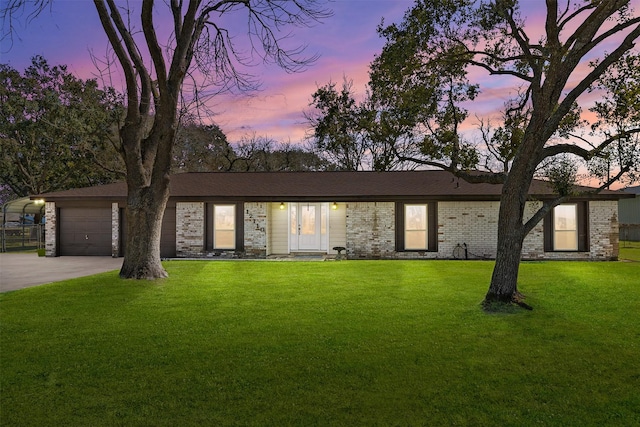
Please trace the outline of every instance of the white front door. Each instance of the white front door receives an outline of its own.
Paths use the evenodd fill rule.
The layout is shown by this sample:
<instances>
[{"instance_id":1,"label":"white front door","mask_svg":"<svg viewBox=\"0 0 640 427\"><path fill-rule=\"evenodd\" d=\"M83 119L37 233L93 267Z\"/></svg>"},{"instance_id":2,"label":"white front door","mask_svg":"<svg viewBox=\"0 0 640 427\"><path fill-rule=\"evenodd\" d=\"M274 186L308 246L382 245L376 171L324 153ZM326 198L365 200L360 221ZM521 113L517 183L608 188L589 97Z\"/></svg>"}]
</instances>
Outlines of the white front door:
<instances>
[{"instance_id":1,"label":"white front door","mask_svg":"<svg viewBox=\"0 0 640 427\"><path fill-rule=\"evenodd\" d=\"M290 229L291 247L292 251L327 251L327 232L328 210L328 203L292 203L290 206L290 217L291 225Z\"/></svg>"}]
</instances>

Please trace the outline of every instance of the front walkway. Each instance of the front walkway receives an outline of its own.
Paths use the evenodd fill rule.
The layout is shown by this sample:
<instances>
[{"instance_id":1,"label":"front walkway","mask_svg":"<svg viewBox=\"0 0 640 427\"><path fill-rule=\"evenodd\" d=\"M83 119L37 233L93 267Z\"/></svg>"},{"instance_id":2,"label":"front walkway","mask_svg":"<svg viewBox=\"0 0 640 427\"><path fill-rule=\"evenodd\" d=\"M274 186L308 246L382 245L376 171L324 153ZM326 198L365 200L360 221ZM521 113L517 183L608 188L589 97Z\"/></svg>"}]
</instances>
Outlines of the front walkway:
<instances>
[{"instance_id":1,"label":"front walkway","mask_svg":"<svg viewBox=\"0 0 640 427\"><path fill-rule=\"evenodd\" d=\"M295 254L270 255L266 257L267 260L284 261L320 261L331 260L335 258L335 256L324 254L297 254L293 253Z\"/></svg>"}]
</instances>

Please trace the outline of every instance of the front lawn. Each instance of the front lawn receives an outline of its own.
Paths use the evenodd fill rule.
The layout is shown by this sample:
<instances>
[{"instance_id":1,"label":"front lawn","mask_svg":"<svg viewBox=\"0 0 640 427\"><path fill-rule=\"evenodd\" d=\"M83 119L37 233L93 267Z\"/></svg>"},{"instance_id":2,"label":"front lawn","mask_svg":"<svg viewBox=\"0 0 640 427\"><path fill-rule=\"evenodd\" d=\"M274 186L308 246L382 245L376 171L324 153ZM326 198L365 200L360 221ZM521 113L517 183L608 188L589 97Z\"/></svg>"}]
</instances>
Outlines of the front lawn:
<instances>
[{"instance_id":1,"label":"front lawn","mask_svg":"<svg viewBox=\"0 0 640 427\"><path fill-rule=\"evenodd\" d=\"M619 244L619 259L625 261L640 261L640 242L628 241L621 241Z\"/></svg>"},{"instance_id":2,"label":"front lawn","mask_svg":"<svg viewBox=\"0 0 640 427\"><path fill-rule=\"evenodd\" d=\"M479 309L494 265L490 262L440 261L242 262L171 261L165 264L171 278L155 282L122 281L113 272L0 295L0 424L10 426L277 426L470 425L619 426L640 424L640 267L634 262L546 262L521 264L521 290L535 310L506 314L488 314Z\"/></svg>"}]
</instances>

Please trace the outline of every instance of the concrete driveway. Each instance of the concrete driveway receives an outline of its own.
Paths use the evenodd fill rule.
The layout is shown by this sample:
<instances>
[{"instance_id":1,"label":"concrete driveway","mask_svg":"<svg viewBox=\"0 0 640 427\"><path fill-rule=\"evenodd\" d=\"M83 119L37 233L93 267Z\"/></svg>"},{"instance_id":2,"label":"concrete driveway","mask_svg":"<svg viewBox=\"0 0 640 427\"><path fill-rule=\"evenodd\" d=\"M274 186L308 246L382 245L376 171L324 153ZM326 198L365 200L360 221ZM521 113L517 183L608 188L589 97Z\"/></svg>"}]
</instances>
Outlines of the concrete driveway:
<instances>
[{"instance_id":1,"label":"concrete driveway","mask_svg":"<svg viewBox=\"0 0 640 427\"><path fill-rule=\"evenodd\" d=\"M5 292L43 284L115 270L120 270L124 258L100 257L87 256L83 257L77 257L71 256L50 258L44 257L39 257L34 253L21 253L17 254L7 253L0 253L0 292Z\"/></svg>"}]
</instances>

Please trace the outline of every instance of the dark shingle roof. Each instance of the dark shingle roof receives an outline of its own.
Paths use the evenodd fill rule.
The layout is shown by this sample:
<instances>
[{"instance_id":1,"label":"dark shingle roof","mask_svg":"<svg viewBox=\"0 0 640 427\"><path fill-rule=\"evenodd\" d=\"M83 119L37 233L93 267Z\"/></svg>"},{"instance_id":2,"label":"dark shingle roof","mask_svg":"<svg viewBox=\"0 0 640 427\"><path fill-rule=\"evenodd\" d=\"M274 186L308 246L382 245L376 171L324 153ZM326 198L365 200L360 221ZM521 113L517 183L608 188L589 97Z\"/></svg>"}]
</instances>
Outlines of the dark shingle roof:
<instances>
[{"instance_id":1,"label":"dark shingle roof","mask_svg":"<svg viewBox=\"0 0 640 427\"><path fill-rule=\"evenodd\" d=\"M171 197L184 200L219 199L257 201L308 200L345 201L368 200L385 201L403 199L474 200L499 200L502 186L494 184L471 184L445 171L430 171L361 172L236 172L190 173L176 174L171 177L170 192ZM103 200L125 199L127 190L124 182L50 193L32 197L51 201L60 200ZM551 188L545 181L534 180L529 190L530 198L549 198L554 194ZM602 199L617 199L625 196L623 192L604 190L595 198ZM579 187L580 191L588 190L588 187Z\"/></svg>"}]
</instances>

